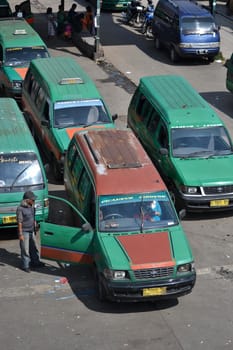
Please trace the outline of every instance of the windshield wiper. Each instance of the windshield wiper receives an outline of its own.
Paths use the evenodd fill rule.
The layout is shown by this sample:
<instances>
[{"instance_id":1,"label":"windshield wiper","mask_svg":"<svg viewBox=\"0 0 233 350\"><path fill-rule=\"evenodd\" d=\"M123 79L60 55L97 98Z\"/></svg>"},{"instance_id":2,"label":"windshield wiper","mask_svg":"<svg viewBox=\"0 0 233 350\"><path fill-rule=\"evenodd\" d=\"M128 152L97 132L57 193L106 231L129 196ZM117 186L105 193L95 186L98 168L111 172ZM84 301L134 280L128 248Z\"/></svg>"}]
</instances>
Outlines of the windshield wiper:
<instances>
[{"instance_id":1,"label":"windshield wiper","mask_svg":"<svg viewBox=\"0 0 233 350\"><path fill-rule=\"evenodd\" d=\"M19 178L24 172L25 171L32 165L30 164L25 168L17 175L15 179L12 183L10 187L10 191L14 186L14 185L17 181Z\"/></svg>"}]
</instances>

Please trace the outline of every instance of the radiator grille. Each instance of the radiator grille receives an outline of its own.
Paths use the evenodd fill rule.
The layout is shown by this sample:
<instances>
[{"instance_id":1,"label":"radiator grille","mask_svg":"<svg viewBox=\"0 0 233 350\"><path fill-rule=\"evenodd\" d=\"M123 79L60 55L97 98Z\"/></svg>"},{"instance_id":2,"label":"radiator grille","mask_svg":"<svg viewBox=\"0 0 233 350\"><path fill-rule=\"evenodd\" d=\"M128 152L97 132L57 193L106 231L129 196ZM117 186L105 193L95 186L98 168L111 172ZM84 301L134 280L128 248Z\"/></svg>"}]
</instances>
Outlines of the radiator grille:
<instances>
[{"instance_id":1,"label":"radiator grille","mask_svg":"<svg viewBox=\"0 0 233 350\"><path fill-rule=\"evenodd\" d=\"M203 188L206 195L220 194L224 194L233 193L233 185L227 185L225 186L213 186L205 187Z\"/></svg>"},{"instance_id":2,"label":"radiator grille","mask_svg":"<svg viewBox=\"0 0 233 350\"><path fill-rule=\"evenodd\" d=\"M162 268L144 269L138 270L134 270L134 275L136 279L153 279L157 278L166 277L172 276L174 271L174 267L160 267Z\"/></svg>"}]
</instances>

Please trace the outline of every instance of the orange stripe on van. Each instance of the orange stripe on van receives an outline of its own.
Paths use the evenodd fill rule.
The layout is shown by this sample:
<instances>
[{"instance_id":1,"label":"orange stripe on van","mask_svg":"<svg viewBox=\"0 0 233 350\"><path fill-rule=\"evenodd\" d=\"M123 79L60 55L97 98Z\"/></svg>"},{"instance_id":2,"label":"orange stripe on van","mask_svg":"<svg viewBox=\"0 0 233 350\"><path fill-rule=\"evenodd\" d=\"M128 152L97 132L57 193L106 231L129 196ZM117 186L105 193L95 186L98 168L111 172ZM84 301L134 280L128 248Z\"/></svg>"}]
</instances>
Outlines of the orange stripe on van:
<instances>
[{"instance_id":1,"label":"orange stripe on van","mask_svg":"<svg viewBox=\"0 0 233 350\"><path fill-rule=\"evenodd\" d=\"M86 127L72 128L66 129L66 131L70 139L72 138L75 132L85 130L86 128L86 130L91 128L94 129L103 128L103 125L93 125L89 127Z\"/></svg>"},{"instance_id":2,"label":"orange stripe on van","mask_svg":"<svg viewBox=\"0 0 233 350\"><path fill-rule=\"evenodd\" d=\"M58 261L66 261L71 263L82 264L89 264L93 263L93 258L91 255L79 252L76 252L68 250L50 247L42 246L41 249L41 257L46 258Z\"/></svg>"},{"instance_id":3,"label":"orange stripe on van","mask_svg":"<svg viewBox=\"0 0 233 350\"><path fill-rule=\"evenodd\" d=\"M24 79L25 78L28 68L24 68L26 67L22 68L15 68L15 70L20 76L24 81Z\"/></svg>"}]
</instances>

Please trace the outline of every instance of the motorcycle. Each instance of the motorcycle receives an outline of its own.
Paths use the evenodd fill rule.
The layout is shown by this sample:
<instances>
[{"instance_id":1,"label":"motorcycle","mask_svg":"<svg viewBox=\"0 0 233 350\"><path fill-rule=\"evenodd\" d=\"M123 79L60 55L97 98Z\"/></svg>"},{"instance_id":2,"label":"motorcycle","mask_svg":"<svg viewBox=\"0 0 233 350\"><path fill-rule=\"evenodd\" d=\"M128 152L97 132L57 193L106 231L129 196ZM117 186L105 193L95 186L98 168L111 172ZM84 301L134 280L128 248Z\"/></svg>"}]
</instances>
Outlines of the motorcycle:
<instances>
[{"instance_id":1,"label":"motorcycle","mask_svg":"<svg viewBox=\"0 0 233 350\"><path fill-rule=\"evenodd\" d=\"M155 12L148 11L145 13L145 17L144 20L142 24L141 30L142 34L146 34L148 36L152 36L152 24L154 13Z\"/></svg>"},{"instance_id":2,"label":"motorcycle","mask_svg":"<svg viewBox=\"0 0 233 350\"><path fill-rule=\"evenodd\" d=\"M133 26L139 25L143 22L144 16L144 6L140 3L142 2L134 0L128 3L126 12L123 13L123 16L125 20L126 24L130 24L135 25Z\"/></svg>"}]
</instances>

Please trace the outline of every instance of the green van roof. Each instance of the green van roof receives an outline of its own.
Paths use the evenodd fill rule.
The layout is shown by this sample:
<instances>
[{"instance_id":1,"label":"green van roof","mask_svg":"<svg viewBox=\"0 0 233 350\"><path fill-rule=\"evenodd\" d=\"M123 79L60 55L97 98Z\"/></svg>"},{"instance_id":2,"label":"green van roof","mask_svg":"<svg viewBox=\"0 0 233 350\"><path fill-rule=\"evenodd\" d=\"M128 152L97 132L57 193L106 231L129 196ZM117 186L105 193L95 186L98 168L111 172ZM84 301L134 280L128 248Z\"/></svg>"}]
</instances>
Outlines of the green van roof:
<instances>
[{"instance_id":1,"label":"green van roof","mask_svg":"<svg viewBox=\"0 0 233 350\"><path fill-rule=\"evenodd\" d=\"M192 126L217 125L222 125L223 123L218 116L210 106L188 82L182 76L170 75L163 75L159 76L151 76L140 78L140 85L142 92L147 94L148 98L152 104L156 105L156 108L160 110L167 121L172 127Z\"/></svg>"},{"instance_id":2,"label":"green van roof","mask_svg":"<svg viewBox=\"0 0 233 350\"><path fill-rule=\"evenodd\" d=\"M39 35L24 19L18 18L9 18L5 19L0 19L0 39L4 46L8 48L15 47L24 47L45 46L45 44Z\"/></svg>"},{"instance_id":3,"label":"green van roof","mask_svg":"<svg viewBox=\"0 0 233 350\"><path fill-rule=\"evenodd\" d=\"M2 153L14 153L27 151L31 151L37 153L37 149L33 138L27 125L23 115L18 106L15 100L11 98L0 98L0 126L1 124L0 133L1 146L0 149L0 158Z\"/></svg>"},{"instance_id":4,"label":"green van roof","mask_svg":"<svg viewBox=\"0 0 233 350\"><path fill-rule=\"evenodd\" d=\"M50 58L36 59L31 61L29 71L31 70L36 77L36 79L41 80L41 84L43 84L48 91L49 95L53 102L60 101L68 101L80 99L85 99L102 98L94 83L88 75L79 65L76 61L71 58L67 57L52 57Z\"/></svg>"}]
</instances>

